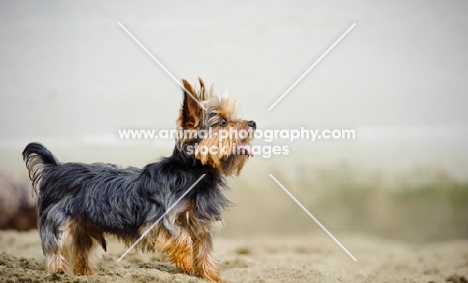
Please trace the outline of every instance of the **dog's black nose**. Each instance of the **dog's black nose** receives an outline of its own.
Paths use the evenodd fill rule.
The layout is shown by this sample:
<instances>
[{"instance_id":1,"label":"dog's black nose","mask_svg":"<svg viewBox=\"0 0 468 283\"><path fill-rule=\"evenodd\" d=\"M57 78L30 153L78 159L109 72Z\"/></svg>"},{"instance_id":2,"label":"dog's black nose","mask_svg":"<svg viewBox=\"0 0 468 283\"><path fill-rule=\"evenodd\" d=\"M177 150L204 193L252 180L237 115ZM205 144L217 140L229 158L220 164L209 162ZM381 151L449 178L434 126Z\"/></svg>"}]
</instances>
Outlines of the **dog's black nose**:
<instances>
[{"instance_id":1,"label":"dog's black nose","mask_svg":"<svg viewBox=\"0 0 468 283\"><path fill-rule=\"evenodd\" d=\"M255 130L256 126L256 122L252 120L251 119L248 123L248 126L254 128Z\"/></svg>"}]
</instances>

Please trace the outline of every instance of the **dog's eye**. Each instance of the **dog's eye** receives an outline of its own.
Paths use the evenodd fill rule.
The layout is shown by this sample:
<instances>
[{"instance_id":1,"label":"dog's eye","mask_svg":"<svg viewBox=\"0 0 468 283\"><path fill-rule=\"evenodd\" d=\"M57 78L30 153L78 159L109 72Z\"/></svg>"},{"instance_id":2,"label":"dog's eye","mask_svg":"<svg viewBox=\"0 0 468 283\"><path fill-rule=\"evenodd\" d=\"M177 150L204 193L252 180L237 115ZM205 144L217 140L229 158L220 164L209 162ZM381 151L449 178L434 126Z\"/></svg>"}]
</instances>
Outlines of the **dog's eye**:
<instances>
[{"instance_id":1,"label":"dog's eye","mask_svg":"<svg viewBox=\"0 0 468 283\"><path fill-rule=\"evenodd\" d=\"M219 122L220 126L225 127L228 125L228 121L224 118L221 118Z\"/></svg>"}]
</instances>

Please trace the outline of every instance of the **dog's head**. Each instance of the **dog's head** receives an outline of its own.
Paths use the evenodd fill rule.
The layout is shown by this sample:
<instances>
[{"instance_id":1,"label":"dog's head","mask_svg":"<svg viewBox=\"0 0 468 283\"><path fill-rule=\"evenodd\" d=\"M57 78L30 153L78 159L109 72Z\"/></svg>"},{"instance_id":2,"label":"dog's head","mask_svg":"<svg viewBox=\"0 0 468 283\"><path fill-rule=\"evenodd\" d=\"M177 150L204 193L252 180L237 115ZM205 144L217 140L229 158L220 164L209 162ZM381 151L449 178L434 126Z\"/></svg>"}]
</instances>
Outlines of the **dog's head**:
<instances>
[{"instance_id":1,"label":"dog's head","mask_svg":"<svg viewBox=\"0 0 468 283\"><path fill-rule=\"evenodd\" d=\"M206 90L203 80L199 77L200 88L197 92L188 81L183 80L184 89L183 92L183 102L177 122L179 132L177 143L178 148L184 153L188 155L193 155L196 159L200 160L202 164L211 166L225 175L239 174L249 156L253 156L251 148L251 143L256 126L255 121L241 119L237 117L237 106L235 101L229 98L221 98L213 94L212 89Z\"/></svg>"}]
</instances>

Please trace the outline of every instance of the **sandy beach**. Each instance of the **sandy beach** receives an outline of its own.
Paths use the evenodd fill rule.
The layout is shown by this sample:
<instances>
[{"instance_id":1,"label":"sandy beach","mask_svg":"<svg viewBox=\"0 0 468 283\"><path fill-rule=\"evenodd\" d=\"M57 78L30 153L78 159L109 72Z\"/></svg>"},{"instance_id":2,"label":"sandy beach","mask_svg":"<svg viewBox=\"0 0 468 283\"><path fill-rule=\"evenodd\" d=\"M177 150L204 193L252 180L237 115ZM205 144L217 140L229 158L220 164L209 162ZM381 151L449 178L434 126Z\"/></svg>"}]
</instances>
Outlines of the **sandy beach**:
<instances>
[{"instance_id":1,"label":"sandy beach","mask_svg":"<svg viewBox=\"0 0 468 283\"><path fill-rule=\"evenodd\" d=\"M222 258L221 279L225 282L385 282L446 282L463 283L468 281L468 241L462 240L419 245L358 235L340 235L346 246L357 259L356 263L328 237L320 235L283 236L273 236L255 237L251 239L237 239L217 238L215 247ZM164 282L192 283L205 281L185 274L178 270L159 254L143 254L132 251L119 263L115 260L126 250L121 244L112 240L106 253L98 252L97 256L101 258L101 266L96 275L90 276L76 276L59 272L51 274L43 270L39 236L36 230L23 233L8 231L0 233L0 245L3 251L0 255L0 278L2 282Z\"/></svg>"}]
</instances>

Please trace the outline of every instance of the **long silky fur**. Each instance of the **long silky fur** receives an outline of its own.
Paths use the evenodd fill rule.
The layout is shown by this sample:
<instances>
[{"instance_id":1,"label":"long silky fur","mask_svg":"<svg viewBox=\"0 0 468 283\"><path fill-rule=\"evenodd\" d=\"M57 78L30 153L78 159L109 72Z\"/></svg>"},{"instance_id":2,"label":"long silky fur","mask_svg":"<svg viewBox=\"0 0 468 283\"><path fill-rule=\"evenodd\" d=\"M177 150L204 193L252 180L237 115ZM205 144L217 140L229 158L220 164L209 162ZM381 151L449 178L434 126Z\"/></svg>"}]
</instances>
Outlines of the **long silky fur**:
<instances>
[{"instance_id":1,"label":"long silky fur","mask_svg":"<svg viewBox=\"0 0 468 283\"><path fill-rule=\"evenodd\" d=\"M142 169L132 167L123 169L115 165L100 163L87 164L79 163L66 163L60 164L54 156L45 147L38 143L30 143L23 152L23 158L36 170L32 173L35 189L39 194L38 209L40 218L45 218L52 208L65 215L71 215L78 220L92 223L102 232L111 233L125 240L130 238L136 240L140 235L139 230L140 226L150 225L160 218L174 202L182 196L185 192L203 173L207 175L176 205L181 207L188 202L195 202L197 218L207 221L219 221L223 210L229 203L228 199L222 194L222 190L227 188L225 178L217 173L212 167L203 165L193 157L183 154L175 147L172 156L163 159L159 162L148 164ZM165 227L171 232L174 227ZM171 221L162 221L162 223L171 223Z\"/></svg>"}]
</instances>

